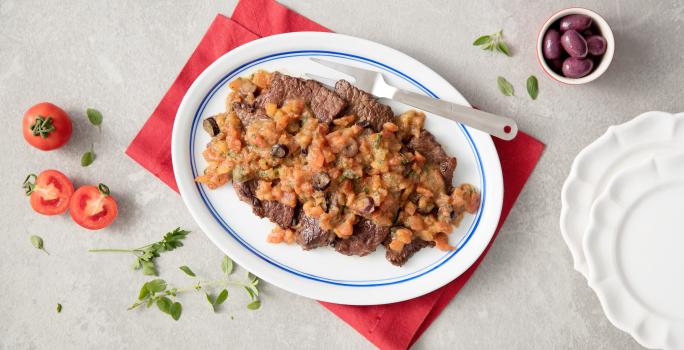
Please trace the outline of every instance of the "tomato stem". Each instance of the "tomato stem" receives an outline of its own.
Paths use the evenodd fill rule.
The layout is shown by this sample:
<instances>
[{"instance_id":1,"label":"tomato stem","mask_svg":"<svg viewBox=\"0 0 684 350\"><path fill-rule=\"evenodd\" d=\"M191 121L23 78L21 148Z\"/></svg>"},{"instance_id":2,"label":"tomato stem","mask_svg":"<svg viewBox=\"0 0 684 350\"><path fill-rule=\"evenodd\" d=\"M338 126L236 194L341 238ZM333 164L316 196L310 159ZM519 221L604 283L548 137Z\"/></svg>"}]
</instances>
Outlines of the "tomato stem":
<instances>
[{"instance_id":1,"label":"tomato stem","mask_svg":"<svg viewBox=\"0 0 684 350\"><path fill-rule=\"evenodd\" d=\"M24 189L27 196L29 196L34 190L36 186L36 182L37 176L36 174L30 173L25 179L22 186Z\"/></svg>"},{"instance_id":2,"label":"tomato stem","mask_svg":"<svg viewBox=\"0 0 684 350\"><path fill-rule=\"evenodd\" d=\"M49 116L46 118L42 116L36 116L34 123L30 127L31 132L35 136L40 136L43 138L47 138L51 132L55 130L55 128L53 124L52 117Z\"/></svg>"},{"instance_id":3,"label":"tomato stem","mask_svg":"<svg viewBox=\"0 0 684 350\"><path fill-rule=\"evenodd\" d=\"M98 183L98 190L99 190L101 194L106 196L110 195L110 191L108 187L104 184L100 183L99 185Z\"/></svg>"}]
</instances>

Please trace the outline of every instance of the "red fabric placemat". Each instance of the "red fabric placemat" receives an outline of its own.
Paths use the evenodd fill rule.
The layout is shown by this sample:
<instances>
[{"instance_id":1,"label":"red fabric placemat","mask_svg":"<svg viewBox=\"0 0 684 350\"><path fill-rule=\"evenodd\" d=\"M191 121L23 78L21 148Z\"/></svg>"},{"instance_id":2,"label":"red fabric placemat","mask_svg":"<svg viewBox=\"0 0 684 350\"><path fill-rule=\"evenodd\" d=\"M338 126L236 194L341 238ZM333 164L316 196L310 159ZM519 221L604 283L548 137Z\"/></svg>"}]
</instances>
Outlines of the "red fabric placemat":
<instances>
[{"instance_id":1,"label":"red fabric placemat","mask_svg":"<svg viewBox=\"0 0 684 350\"><path fill-rule=\"evenodd\" d=\"M177 192L171 160L170 150L171 132L177 109L186 91L201 72L218 57L238 46L261 37L281 33L297 31L329 31L328 29L271 0L242 0L237 5L231 19L221 15L216 17L194 52L172 85L141 130L129 146L126 153ZM472 275L494 240L493 238L487 249L471 268L458 278L438 290L414 299L393 304L370 306L355 306L320 303L349 324L378 347L385 349L402 349L410 347L441 312ZM515 140L507 142L493 139L501 161L505 190L501 217L495 237L542 153L544 146L541 142L521 132Z\"/></svg>"}]
</instances>

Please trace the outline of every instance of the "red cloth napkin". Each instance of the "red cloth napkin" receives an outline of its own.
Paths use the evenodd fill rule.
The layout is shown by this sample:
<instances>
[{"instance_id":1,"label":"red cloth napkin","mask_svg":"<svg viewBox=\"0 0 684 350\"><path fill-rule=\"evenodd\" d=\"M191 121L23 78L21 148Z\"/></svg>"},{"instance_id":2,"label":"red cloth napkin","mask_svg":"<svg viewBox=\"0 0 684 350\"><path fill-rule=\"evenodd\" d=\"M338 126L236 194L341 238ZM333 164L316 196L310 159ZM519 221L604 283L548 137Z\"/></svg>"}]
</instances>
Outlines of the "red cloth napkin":
<instances>
[{"instance_id":1,"label":"red cloth napkin","mask_svg":"<svg viewBox=\"0 0 684 350\"><path fill-rule=\"evenodd\" d=\"M237 5L231 19L221 15L216 17L194 52L172 85L141 130L127 149L126 153L173 189L178 192L174 177L170 152L171 132L177 109L185 93L197 76L210 64L220 56L238 46L261 37L281 33L297 31L329 31L328 29L271 0L242 0ZM355 306L320 303L349 324L378 347L384 349L404 349L410 347L441 312L472 275L491 245L491 241L486 250L470 269L449 284L429 294L410 300L392 304L372 306ZM501 161L505 189L502 213L497 232L505 220L517 197L543 151L545 145L521 131L515 140L507 142L493 139Z\"/></svg>"}]
</instances>

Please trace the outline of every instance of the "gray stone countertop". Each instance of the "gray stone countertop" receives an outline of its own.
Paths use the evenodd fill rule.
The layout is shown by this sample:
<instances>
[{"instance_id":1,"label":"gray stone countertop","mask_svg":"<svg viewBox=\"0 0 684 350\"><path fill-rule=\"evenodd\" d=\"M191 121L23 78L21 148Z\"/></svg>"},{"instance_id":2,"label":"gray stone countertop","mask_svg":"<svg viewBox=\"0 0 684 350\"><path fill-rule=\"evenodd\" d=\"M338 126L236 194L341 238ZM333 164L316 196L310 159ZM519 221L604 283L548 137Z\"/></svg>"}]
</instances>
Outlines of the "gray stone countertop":
<instances>
[{"instance_id":1,"label":"gray stone countertop","mask_svg":"<svg viewBox=\"0 0 684 350\"><path fill-rule=\"evenodd\" d=\"M178 73L217 12L230 15L235 1L70 1L0 0L0 150L2 242L0 246L0 349L243 348L373 348L371 343L314 301L265 285L262 309L255 313L244 308L245 294L235 290L221 311L214 314L201 295L183 296L184 310L179 323L156 311L126 311L146 277L130 271L131 257L114 254L88 254L89 247L138 245L156 240L166 231L180 225L196 232L187 238L185 247L159 258L163 276L178 284L186 279L176 267L187 263L200 275L215 276L222 254L199 230L178 195L123 153ZM475 106L516 118L521 129L547 143L546 151L512 211L492 249L470 281L420 339L414 348L514 349L637 349L638 344L608 322L596 297L580 274L573 270L571 257L558 229L561 186L577 153L609 127L649 110L684 111L681 82L684 66L680 49L684 43L684 4L677 1L445 1L283 0L286 5L337 32L369 39L394 47L422 61L449 80ZM546 18L557 10L575 5L595 9L611 24L617 41L614 62L607 73L592 84L576 87L561 86L543 75L534 57L535 34ZM19 186L25 174L48 168L63 169L78 185L97 179L116 189L121 208L119 220L106 232L89 232L74 225L68 216L46 217L33 214ZM76 137L63 149L47 154L27 146L20 133L20 117L30 105L45 99L64 107L75 120ZM483 52L470 45L475 37L502 29L513 50L513 58ZM91 130L82 112L92 105L106 116L101 136ZM498 92L495 80L500 74L516 84L518 97L506 98ZM532 73L540 79L540 96L533 102L524 94L524 80ZM80 155L93 143L99 157L90 168L79 166ZM43 236L49 256L34 249L29 242L30 233ZM60 315L54 310L57 303L64 305Z\"/></svg>"}]
</instances>

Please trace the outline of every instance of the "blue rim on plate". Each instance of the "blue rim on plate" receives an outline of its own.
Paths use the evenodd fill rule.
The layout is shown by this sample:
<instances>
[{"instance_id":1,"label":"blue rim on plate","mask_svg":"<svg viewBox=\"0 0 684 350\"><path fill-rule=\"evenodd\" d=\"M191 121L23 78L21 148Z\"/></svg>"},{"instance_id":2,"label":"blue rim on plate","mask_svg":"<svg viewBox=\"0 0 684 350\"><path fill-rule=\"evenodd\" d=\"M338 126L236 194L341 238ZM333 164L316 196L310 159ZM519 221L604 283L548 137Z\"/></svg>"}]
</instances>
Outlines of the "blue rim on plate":
<instances>
[{"instance_id":1,"label":"blue rim on plate","mask_svg":"<svg viewBox=\"0 0 684 350\"><path fill-rule=\"evenodd\" d=\"M205 205L212 215L226 232L251 252L270 264L282 270L300 277L324 283L343 286L360 287L369 287L382 286L401 283L417 278L433 271L448 261L460 251L468 242L478 227L485 203L486 193L486 180L484 174L483 166L479 151L475 145L470 134L462 124L458 124L459 128L465 135L478 162L478 170L481 181L480 185L482 196L482 200L475 218L466 233L457 244L455 250L448 252L431 264L419 270L406 275L384 279L356 281L352 280L339 280L331 279L306 273L285 265L264 254L244 240L226 221L216 210L208 198L202 185L196 182L195 185ZM202 100L194 115L190 132L189 151L193 179L198 175L194 154L194 141L196 130L207 103L225 83L244 71L258 64L279 59L302 56L327 56L347 59L367 63L393 74L409 82L430 96L439 98L436 94L414 79L398 70L380 62L362 56L333 51L315 50L302 50L298 51L290 51L264 56L242 64L225 75L214 85Z\"/></svg>"}]
</instances>

